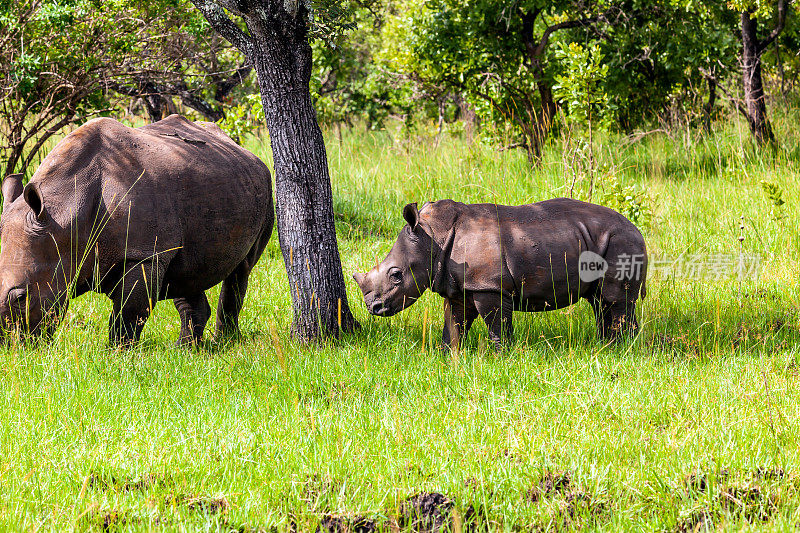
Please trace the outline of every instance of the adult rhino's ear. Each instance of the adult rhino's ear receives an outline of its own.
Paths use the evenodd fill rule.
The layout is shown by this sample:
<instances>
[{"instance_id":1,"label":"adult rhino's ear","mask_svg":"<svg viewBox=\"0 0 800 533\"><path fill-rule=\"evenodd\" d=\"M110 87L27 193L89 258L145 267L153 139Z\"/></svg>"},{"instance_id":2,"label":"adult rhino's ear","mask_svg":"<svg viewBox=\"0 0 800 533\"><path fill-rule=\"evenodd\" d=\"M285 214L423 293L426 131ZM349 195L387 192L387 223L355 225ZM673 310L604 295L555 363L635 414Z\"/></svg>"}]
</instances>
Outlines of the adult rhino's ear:
<instances>
[{"instance_id":1,"label":"adult rhino's ear","mask_svg":"<svg viewBox=\"0 0 800 533\"><path fill-rule=\"evenodd\" d=\"M23 193L23 197L25 201L31 208L38 219L42 219L44 217L45 211L44 205L42 199L41 193L37 184L33 182L29 182L24 188Z\"/></svg>"},{"instance_id":2,"label":"adult rhino's ear","mask_svg":"<svg viewBox=\"0 0 800 533\"><path fill-rule=\"evenodd\" d=\"M419 222L419 213L416 202L405 205L403 212L403 216L411 228L411 229L415 229Z\"/></svg>"},{"instance_id":3,"label":"adult rhino's ear","mask_svg":"<svg viewBox=\"0 0 800 533\"><path fill-rule=\"evenodd\" d=\"M4 209L20 196L23 190L22 182L23 174L10 174L4 178L2 183L3 209Z\"/></svg>"}]
</instances>

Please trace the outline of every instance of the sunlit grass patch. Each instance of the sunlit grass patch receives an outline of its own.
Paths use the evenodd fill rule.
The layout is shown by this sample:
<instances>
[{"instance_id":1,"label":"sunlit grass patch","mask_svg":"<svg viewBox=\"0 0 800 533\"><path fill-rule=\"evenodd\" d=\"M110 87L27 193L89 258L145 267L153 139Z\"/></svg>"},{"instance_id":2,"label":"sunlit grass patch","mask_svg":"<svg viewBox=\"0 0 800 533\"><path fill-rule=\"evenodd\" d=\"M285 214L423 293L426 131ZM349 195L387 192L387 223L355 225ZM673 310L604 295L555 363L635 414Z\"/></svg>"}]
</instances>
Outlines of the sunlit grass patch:
<instances>
[{"instance_id":1,"label":"sunlit grass patch","mask_svg":"<svg viewBox=\"0 0 800 533\"><path fill-rule=\"evenodd\" d=\"M785 147L775 154L755 152L736 124L710 136L652 134L635 141L604 135L598 144L599 177L642 192L651 212L643 230L651 256L678 257L750 254L761 258L760 277L651 275L640 310L641 335L614 345L598 340L591 309L585 302L554 312L516 315L517 341L502 355L491 349L485 326L478 321L458 354L438 350L442 326L442 298L430 292L401 314L387 319L368 316L351 274L368 268L386 255L402 225L404 203L450 198L468 202L526 203L568 193L587 194L586 175L573 176L557 140L548 149L541 169L530 169L523 155L445 135L439 143L398 139L392 132L352 132L328 144L339 243L350 303L363 328L355 334L306 348L290 342L291 304L281 254L275 236L251 277L240 339L214 339L212 333L195 349L174 348L180 323L171 302L159 302L139 346L126 351L107 347L108 299L92 294L75 300L51 344L11 344L0 350L0 513L3 529L148 531L153 530L256 531L454 530L600 530L791 529L798 522L800 331L798 283L798 163L795 128L779 117L775 122ZM761 180L780 186L785 202L782 219L775 217ZM247 146L270 162L265 143L250 139ZM219 291L210 290L212 308Z\"/></svg>"}]
</instances>

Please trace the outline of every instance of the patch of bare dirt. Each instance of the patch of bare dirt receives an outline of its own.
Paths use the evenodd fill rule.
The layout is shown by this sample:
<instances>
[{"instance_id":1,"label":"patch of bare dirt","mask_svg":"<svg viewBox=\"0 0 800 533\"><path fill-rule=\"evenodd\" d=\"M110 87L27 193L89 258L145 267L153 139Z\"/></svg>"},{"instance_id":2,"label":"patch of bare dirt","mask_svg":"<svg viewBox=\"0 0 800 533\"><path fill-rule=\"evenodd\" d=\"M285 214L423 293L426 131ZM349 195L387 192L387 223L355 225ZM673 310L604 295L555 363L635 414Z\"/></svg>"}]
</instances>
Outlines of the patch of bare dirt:
<instances>
[{"instance_id":1,"label":"patch of bare dirt","mask_svg":"<svg viewBox=\"0 0 800 533\"><path fill-rule=\"evenodd\" d=\"M170 494L163 498L162 502L163 506L184 507L192 511L208 514L214 514L227 512L230 507L230 503L224 496L216 497L194 494ZM150 505L158 506L158 503L151 500Z\"/></svg>"},{"instance_id":2,"label":"patch of bare dirt","mask_svg":"<svg viewBox=\"0 0 800 533\"><path fill-rule=\"evenodd\" d=\"M743 485L726 484L714 498L715 505L696 511L691 515L678 521L675 531L679 533L711 530L724 512L737 516L751 523L757 523L769 521L778 510L778 505L775 496L769 494L758 485L751 483ZM686 477L685 484L688 493L702 493L710 490L708 477L704 474L694 473ZM775 481L783 479L785 475L784 469L776 468L769 469L760 467L753 471L743 473L747 477L769 481ZM724 483L730 479L728 469L718 471L715 475L715 482Z\"/></svg>"},{"instance_id":3,"label":"patch of bare dirt","mask_svg":"<svg viewBox=\"0 0 800 533\"><path fill-rule=\"evenodd\" d=\"M440 493L430 493L422 492L404 501L400 507L400 516L398 521L401 529L422 533L438 533L449 525L454 504L453 500Z\"/></svg>"},{"instance_id":4,"label":"patch of bare dirt","mask_svg":"<svg viewBox=\"0 0 800 533\"><path fill-rule=\"evenodd\" d=\"M536 503L549 498L558 504L558 513L553 522L546 525L540 524L533 526L534 530L566 529L576 527L581 527L581 521L588 518L593 520L600 517L607 509L606 504L595 497L591 492L583 490L575 485L569 472L546 472L542 478L527 492L526 497L529 502Z\"/></svg>"},{"instance_id":5,"label":"patch of bare dirt","mask_svg":"<svg viewBox=\"0 0 800 533\"><path fill-rule=\"evenodd\" d=\"M132 525L148 524L152 526L162 526L168 523L159 517L152 519L134 515L129 511L114 509L94 509L83 518L83 526L90 531L98 531L109 532L129 529Z\"/></svg>"},{"instance_id":6,"label":"patch of bare dirt","mask_svg":"<svg viewBox=\"0 0 800 533\"><path fill-rule=\"evenodd\" d=\"M688 492L700 493L705 492L709 487L709 474L695 471L687 476L684 481L684 484ZM716 483L723 482L728 479L730 473L728 469L721 469L716 472L712 476Z\"/></svg>"},{"instance_id":7,"label":"patch of bare dirt","mask_svg":"<svg viewBox=\"0 0 800 533\"><path fill-rule=\"evenodd\" d=\"M528 490L527 497L528 501L535 503L547 497L557 494L566 494L571 485L571 477L569 472L564 472L558 473L548 472L539 480L540 481Z\"/></svg>"},{"instance_id":8,"label":"patch of bare dirt","mask_svg":"<svg viewBox=\"0 0 800 533\"><path fill-rule=\"evenodd\" d=\"M754 472L755 477L766 480L773 481L777 481L785 478L786 474L782 468L774 468L758 467Z\"/></svg>"},{"instance_id":9,"label":"patch of bare dirt","mask_svg":"<svg viewBox=\"0 0 800 533\"><path fill-rule=\"evenodd\" d=\"M196 496L186 496L180 504L185 505L190 510L208 514L216 514L221 512L225 512L231 507L228 501L224 496L220 497Z\"/></svg>"},{"instance_id":10,"label":"patch of bare dirt","mask_svg":"<svg viewBox=\"0 0 800 533\"><path fill-rule=\"evenodd\" d=\"M373 533L379 530L376 521L365 517L357 516L350 517L346 516L327 515L322 518L317 529L317 533Z\"/></svg>"},{"instance_id":11,"label":"patch of bare dirt","mask_svg":"<svg viewBox=\"0 0 800 533\"><path fill-rule=\"evenodd\" d=\"M310 510L317 508L320 502L326 494L337 493L342 483L335 479L323 478L315 474L307 477L302 484L300 499L306 502Z\"/></svg>"},{"instance_id":12,"label":"patch of bare dirt","mask_svg":"<svg viewBox=\"0 0 800 533\"><path fill-rule=\"evenodd\" d=\"M587 492L578 491L568 493L565 498L566 506L562 505L562 515L569 518L570 520L575 519L579 513L580 509L585 508L590 516L597 516L604 510L605 506L594 498L592 494Z\"/></svg>"},{"instance_id":13,"label":"patch of bare dirt","mask_svg":"<svg viewBox=\"0 0 800 533\"><path fill-rule=\"evenodd\" d=\"M728 487L721 492L719 497L722 507L733 514L739 515L749 522L761 522L768 521L777 510L777 504L772 496L765 494L761 487L755 486L735 487Z\"/></svg>"}]
</instances>

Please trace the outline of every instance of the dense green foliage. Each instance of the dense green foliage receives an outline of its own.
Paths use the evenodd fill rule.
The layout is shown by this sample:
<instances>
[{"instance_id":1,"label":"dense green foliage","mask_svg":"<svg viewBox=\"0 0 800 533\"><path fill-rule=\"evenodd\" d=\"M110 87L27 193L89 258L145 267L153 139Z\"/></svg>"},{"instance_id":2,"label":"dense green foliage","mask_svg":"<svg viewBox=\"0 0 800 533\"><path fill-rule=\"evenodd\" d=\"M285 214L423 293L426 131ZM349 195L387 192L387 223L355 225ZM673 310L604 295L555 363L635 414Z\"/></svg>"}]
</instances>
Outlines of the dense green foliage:
<instances>
[{"instance_id":1,"label":"dense green foliage","mask_svg":"<svg viewBox=\"0 0 800 533\"><path fill-rule=\"evenodd\" d=\"M161 95L180 97L184 103L204 102L222 98L220 86L224 87L242 60L224 41L209 30L203 18L185 0L161 0L154 2L79 0L68 2L60 0L43 0L16 2L3 0L0 4L0 149L0 171L3 175L26 170L39 154L38 149L50 136L70 124L81 123L94 116L115 112L127 102L121 99L122 95L142 97L144 101L162 100L163 105L149 110L160 113L169 111ZM220 107L220 101L208 107Z\"/></svg>"},{"instance_id":2,"label":"dense green foliage","mask_svg":"<svg viewBox=\"0 0 800 533\"><path fill-rule=\"evenodd\" d=\"M383 83L393 97L372 98L370 106L380 103L410 121L442 114L447 121L459 118L459 112L442 105L442 100L455 105L465 101L482 121L483 133L490 138L517 140L524 146L536 141L536 123L548 115L547 102L556 79L568 77L575 66L564 52L572 46L598 50L605 73L601 82L606 127L626 131L676 123L707 126L711 117L735 105L741 97L739 13L747 5L679 0L582 2L578 0L514 2L510 1L393 0L382 3L382 16L373 28L362 24L354 41L360 52L362 70L350 78L338 78L339 85L360 84L370 76ZM799 24L796 4L790 6L785 29L765 55L764 64L770 86L784 92L795 89L800 58L796 55ZM775 2L759 2L755 12L768 31L774 24ZM321 66L318 79L325 79L329 70ZM570 113L569 105L562 105L564 112Z\"/></svg>"},{"instance_id":3,"label":"dense green foliage","mask_svg":"<svg viewBox=\"0 0 800 533\"><path fill-rule=\"evenodd\" d=\"M53 0L45 2L0 1L0 129L0 148L3 156L2 169L7 174L27 165L37 150L29 150L26 161L23 154L27 144L46 139L48 130L56 131L73 121L80 121L108 106L103 80L122 57L134 51L136 41L130 36L132 24L128 18L117 19L118 12L129 5L124 1L102 2L87 0L66 3Z\"/></svg>"},{"instance_id":4,"label":"dense green foliage","mask_svg":"<svg viewBox=\"0 0 800 533\"><path fill-rule=\"evenodd\" d=\"M554 127L588 128L588 109L595 118L592 128L632 132L686 124L707 129L715 117L741 108L739 11L751 10L765 35L775 27L777 1L699 2L688 0L606 0L588 3L581 0L331 0L313 4L314 69L311 85L321 123L341 127L381 128L390 116L403 119L407 133L433 119L442 128L474 130L498 146L527 147L533 161ZM0 2L0 42L5 42L2 71L2 162L7 172L26 167L36 155L31 146L52 131L122 104L153 119L176 110L214 120L224 117L226 105L237 107L234 118L224 121L230 131L256 128L255 113L247 113L245 95L255 92L255 81L240 54L212 31L199 13L186 0L159 0L149 3L44 0L27 2ZM795 96L800 73L798 3L789 3L786 25L762 57L769 98ZM595 61L591 82L576 61ZM596 85L592 97L580 83ZM131 107L124 94L145 105Z\"/></svg>"}]
</instances>

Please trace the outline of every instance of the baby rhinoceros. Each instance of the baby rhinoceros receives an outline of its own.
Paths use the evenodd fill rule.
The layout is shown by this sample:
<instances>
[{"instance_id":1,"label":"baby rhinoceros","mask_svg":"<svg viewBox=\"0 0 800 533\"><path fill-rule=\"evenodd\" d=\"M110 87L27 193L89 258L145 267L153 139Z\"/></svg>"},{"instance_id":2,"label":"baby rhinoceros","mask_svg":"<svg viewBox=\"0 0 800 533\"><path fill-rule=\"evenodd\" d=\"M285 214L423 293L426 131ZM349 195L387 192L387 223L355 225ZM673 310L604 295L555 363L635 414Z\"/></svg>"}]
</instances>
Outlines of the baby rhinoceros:
<instances>
[{"instance_id":1,"label":"baby rhinoceros","mask_svg":"<svg viewBox=\"0 0 800 533\"><path fill-rule=\"evenodd\" d=\"M498 348L513 337L512 314L514 310L531 312L557 309L574 304L583 297L593 306L599 335L614 340L622 333L632 333L639 329L634 312L637 299L644 296L647 261L645 242L639 230L622 215L606 207L565 198L558 198L527 205L467 204L445 200L425 204L418 210L416 203L406 205L402 213L407 222L387 257L367 274L356 273L354 277L361 289L369 312L379 316L392 316L412 304L429 288L445 298L443 345L456 349L479 314L487 324L490 337Z\"/></svg>"},{"instance_id":2,"label":"baby rhinoceros","mask_svg":"<svg viewBox=\"0 0 800 533\"><path fill-rule=\"evenodd\" d=\"M204 291L222 281L216 324L218 334L235 333L250 273L265 248L274 222L269 171L260 159L236 144L212 123L194 123L175 115L135 130L107 117L90 121L63 139L48 155L23 190L20 174L6 177L2 184L3 210L0 219L0 317L2 329L20 328L25 335L51 334L66 311L69 299L91 290L106 294L113 302L109 334L112 345L136 343L157 300L173 299L181 320L180 343L198 342L212 312Z\"/></svg>"}]
</instances>

